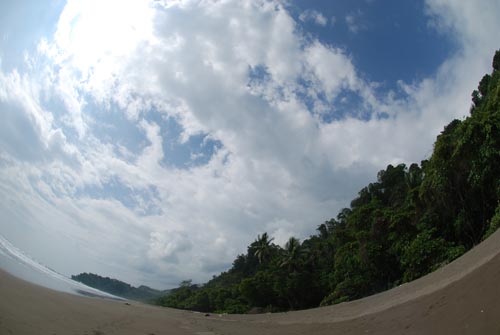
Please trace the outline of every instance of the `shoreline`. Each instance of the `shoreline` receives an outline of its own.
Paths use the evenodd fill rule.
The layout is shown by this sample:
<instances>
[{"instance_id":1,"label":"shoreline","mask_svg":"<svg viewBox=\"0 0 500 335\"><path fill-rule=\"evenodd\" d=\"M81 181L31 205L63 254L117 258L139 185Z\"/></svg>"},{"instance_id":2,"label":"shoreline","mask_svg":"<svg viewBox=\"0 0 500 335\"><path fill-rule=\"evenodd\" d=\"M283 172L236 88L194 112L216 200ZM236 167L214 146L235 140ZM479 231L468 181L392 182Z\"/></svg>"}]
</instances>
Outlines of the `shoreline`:
<instances>
[{"instance_id":1,"label":"shoreline","mask_svg":"<svg viewBox=\"0 0 500 335\"><path fill-rule=\"evenodd\" d=\"M144 334L148 335L175 334L195 334L200 335L223 334L257 334L261 335L306 334L444 334L450 333L473 334L499 334L500 292L500 230L488 239L455 261L432 273L417 280L378 294L358 300L331 306L284 313L252 315L229 315L205 314L143 304L138 302L113 300L105 297L90 297L55 291L19 279L0 269L0 334L84 334L88 335L121 334Z\"/></svg>"}]
</instances>

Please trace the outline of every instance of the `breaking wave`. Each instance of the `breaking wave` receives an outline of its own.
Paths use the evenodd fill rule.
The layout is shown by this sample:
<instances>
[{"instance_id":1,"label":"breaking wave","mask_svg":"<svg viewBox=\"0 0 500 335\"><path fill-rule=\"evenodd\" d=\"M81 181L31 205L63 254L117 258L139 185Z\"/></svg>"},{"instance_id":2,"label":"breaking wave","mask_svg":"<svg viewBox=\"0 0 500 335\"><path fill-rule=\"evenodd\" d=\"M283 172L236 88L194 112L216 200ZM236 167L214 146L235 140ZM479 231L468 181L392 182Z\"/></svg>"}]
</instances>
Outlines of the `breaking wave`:
<instances>
[{"instance_id":1,"label":"breaking wave","mask_svg":"<svg viewBox=\"0 0 500 335\"><path fill-rule=\"evenodd\" d=\"M1 269L15 276L38 285L59 291L78 295L99 297L123 300L123 299L87 286L81 283L75 281L55 271L40 263L16 247L0 234L0 269Z\"/></svg>"}]
</instances>

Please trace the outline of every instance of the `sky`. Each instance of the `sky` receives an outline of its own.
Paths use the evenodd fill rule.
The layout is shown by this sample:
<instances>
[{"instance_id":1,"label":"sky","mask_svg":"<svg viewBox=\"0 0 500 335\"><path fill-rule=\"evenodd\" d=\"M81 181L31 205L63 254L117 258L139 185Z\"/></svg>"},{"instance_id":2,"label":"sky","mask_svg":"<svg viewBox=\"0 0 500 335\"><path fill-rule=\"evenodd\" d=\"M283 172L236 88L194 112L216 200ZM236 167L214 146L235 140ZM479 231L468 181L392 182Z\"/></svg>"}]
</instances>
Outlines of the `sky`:
<instances>
[{"instance_id":1,"label":"sky","mask_svg":"<svg viewBox=\"0 0 500 335\"><path fill-rule=\"evenodd\" d=\"M376 173L390 164L410 163L429 158L435 138L451 120L468 116L470 95L483 75L490 72L494 51L500 48L500 0L457 1L451 0L402 1L392 0L315 1L307 0L29 0L25 1L3 0L0 7L0 234L43 264L65 275L91 272L157 288L170 288L187 279L200 283L229 268L234 260L258 235L267 232L282 246L290 236L306 239L321 224L346 207L362 187L376 180Z\"/></svg>"}]
</instances>

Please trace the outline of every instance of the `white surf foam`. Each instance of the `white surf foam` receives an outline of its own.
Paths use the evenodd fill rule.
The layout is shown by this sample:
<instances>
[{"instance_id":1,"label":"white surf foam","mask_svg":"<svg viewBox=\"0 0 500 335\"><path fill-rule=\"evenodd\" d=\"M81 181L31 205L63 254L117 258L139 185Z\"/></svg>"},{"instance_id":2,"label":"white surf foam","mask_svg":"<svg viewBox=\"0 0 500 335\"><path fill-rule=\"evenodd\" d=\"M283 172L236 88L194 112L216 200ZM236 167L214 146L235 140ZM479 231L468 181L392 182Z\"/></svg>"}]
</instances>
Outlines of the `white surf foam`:
<instances>
[{"instance_id":1,"label":"white surf foam","mask_svg":"<svg viewBox=\"0 0 500 335\"><path fill-rule=\"evenodd\" d=\"M92 296L124 300L123 299L87 286L81 283L75 281L53 270L42 264L16 247L0 234L0 268L15 276L30 282L55 290L79 295Z\"/></svg>"}]
</instances>

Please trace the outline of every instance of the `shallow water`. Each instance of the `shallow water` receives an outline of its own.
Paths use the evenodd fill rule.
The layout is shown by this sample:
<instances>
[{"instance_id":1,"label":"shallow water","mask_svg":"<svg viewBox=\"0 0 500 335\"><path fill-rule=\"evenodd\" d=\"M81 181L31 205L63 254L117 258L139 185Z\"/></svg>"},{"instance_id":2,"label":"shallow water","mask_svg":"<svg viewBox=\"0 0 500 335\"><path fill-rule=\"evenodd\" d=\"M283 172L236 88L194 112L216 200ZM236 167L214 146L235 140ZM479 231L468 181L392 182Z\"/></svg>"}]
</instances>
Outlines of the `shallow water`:
<instances>
[{"instance_id":1,"label":"shallow water","mask_svg":"<svg viewBox=\"0 0 500 335\"><path fill-rule=\"evenodd\" d=\"M125 300L123 299L87 286L81 283L75 281L45 266L26 254L16 247L0 234L0 269L1 269L17 277L33 283L42 286L59 291L79 295Z\"/></svg>"}]
</instances>

